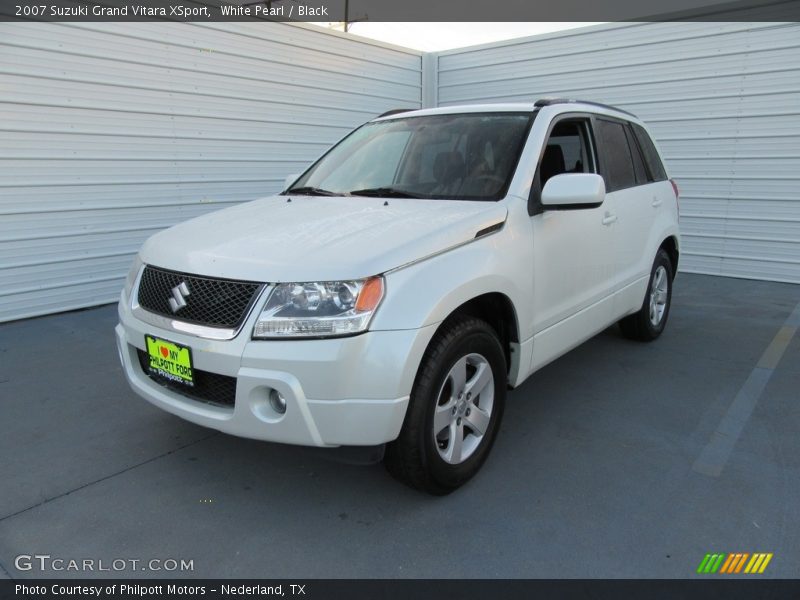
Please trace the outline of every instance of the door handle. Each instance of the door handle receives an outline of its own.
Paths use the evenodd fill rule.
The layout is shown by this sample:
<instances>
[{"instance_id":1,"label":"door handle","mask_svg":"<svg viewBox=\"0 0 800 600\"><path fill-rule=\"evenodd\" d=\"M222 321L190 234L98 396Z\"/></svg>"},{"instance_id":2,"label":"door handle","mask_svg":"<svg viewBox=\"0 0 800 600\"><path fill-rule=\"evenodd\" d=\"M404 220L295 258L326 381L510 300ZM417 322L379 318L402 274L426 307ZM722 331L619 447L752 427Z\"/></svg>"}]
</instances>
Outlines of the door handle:
<instances>
[{"instance_id":1,"label":"door handle","mask_svg":"<svg viewBox=\"0 0 800 600\"><path fill-rule=\"evenodd\" d=\"M661 205L663 202L664 201L660 198L656 198L658 197L654 198L651 204L653 207L657 207Z\"/></svg>"},{"instance_id":2,"label":"door handle","mask_svg":"<svg viewBox=\"0 0 800 600\"><path fill-rule=\"evenodd\" d=\"M602 224L606 226L610 226L612 224L617 221L617 216L608 212L606 212L602 220Z\"/></svg>"}]
</instances>

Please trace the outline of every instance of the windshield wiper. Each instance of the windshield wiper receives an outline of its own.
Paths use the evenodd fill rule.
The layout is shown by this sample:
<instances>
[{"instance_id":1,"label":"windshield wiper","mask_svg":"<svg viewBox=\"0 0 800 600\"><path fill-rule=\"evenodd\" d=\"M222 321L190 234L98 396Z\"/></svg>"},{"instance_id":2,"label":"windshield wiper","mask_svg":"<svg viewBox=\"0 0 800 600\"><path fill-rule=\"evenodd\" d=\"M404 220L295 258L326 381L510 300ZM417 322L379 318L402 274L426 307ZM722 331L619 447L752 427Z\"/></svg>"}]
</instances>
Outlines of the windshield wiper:
<instances>
[{"instance_id":1,"label":"windshield wiper","mask_svg":"<svg viewBox=\"0 0 800 600\"><path fill-rule=\"evenodd\" d=\"M361 196L382 197L405 198L423 198L423 196L403 190L390 187L377 187L375 188L368 188L351 191L349 195Z\"/></svg>"},{"instance_id":2,"label":"windshield wiper","mask_svg":"<svg viewBox=\"0 0 800 600\"><path fill-rule=\"evenodd\" d=\"M327 190L320 188L309 186L298 187L289 189L286 193L291 194L305 195L326 196L333 196L346 195L344 194L340 194Z\"/></svg>"}]
</instances>

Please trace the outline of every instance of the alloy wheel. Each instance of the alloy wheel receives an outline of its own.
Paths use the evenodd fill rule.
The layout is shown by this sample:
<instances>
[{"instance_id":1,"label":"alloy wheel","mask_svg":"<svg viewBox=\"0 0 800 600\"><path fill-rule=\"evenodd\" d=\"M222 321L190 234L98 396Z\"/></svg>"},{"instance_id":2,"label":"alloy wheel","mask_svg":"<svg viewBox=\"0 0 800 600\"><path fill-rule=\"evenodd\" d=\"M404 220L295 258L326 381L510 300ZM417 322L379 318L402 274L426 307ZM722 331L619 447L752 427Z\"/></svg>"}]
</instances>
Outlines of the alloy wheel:
<instances>
[{"instance_id":1,"label":"alloy wheel","mask_svg":"<svg viewBox=\"0 0 800 600\"><path fill-rule=\"evenodd\" d=\"M494 402L494 378L491 366L485 357L476 353L471 353L459 359L450 370L444 380L438 395L433 420L433 434L435 444L441 458L449 464L460 464L469 458L480 445L489 426Z\"/></svg>"},{"instance_id":2,"label":"alloy wheel","mask_svg":"<svg viewBox=\"0 0 800 600\"><path fill-rule=\"evenodd\" d=\"M656 270L652 281L650 293L649 314L650 321L653 326L657 327L663 318L666 308L668 296L669 277L664 266L660 265Z\"/></svg>"}]
</instances>

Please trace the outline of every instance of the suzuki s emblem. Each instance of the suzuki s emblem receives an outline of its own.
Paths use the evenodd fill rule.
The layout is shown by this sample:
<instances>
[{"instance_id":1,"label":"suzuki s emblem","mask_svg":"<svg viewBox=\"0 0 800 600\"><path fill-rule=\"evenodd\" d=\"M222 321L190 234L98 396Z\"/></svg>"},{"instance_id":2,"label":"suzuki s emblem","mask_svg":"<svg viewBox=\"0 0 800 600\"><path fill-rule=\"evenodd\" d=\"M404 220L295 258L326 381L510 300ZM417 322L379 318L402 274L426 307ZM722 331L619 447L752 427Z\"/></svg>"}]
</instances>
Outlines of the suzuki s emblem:
<instances>
[{"instance_id":1,"label":"suzuki s emblem","mask_svg":"<svg viewBox=\"0 0 800 600\"><path fill-rule=\"evenodd\" d=\"M187 305L186 298L190 295L190 291L186 282L181 282L180 284L171 289L172 297L169 298L169 304L173 313L176 313Z\"/></svg>"}]
</instances>

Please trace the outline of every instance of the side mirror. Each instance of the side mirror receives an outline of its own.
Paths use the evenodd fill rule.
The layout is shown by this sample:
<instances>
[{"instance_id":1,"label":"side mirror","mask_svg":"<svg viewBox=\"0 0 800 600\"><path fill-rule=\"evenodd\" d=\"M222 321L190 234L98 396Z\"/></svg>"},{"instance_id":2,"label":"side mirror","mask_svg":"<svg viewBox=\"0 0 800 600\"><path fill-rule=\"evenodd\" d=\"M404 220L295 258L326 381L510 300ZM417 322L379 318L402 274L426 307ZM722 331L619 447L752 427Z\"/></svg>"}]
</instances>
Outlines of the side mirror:
<instances>
[{"instance_id":1,"label":"side mirror","mask_svg":"<svg viewBox=\"0 0 800 600\"><path fill-rule=\"evenodd\" d=\"M283 190L286 190L300 177L301 173L293 173L295 174L291 174L286 177L284 183Z\"/></svg>"},{"instance_id":2,"label":"side mirror","mask_svg":"<svg viewBox=\"0 0 800 600\"><path fill-rule=\"evenodd\" d=\"M541 194L541 204L547 209L577 209L598 207L603 203L605 195L605 186L603 178L599 175L586 173L567 173L554 176L547 181Z\"/></svg>"}]
</instances>

